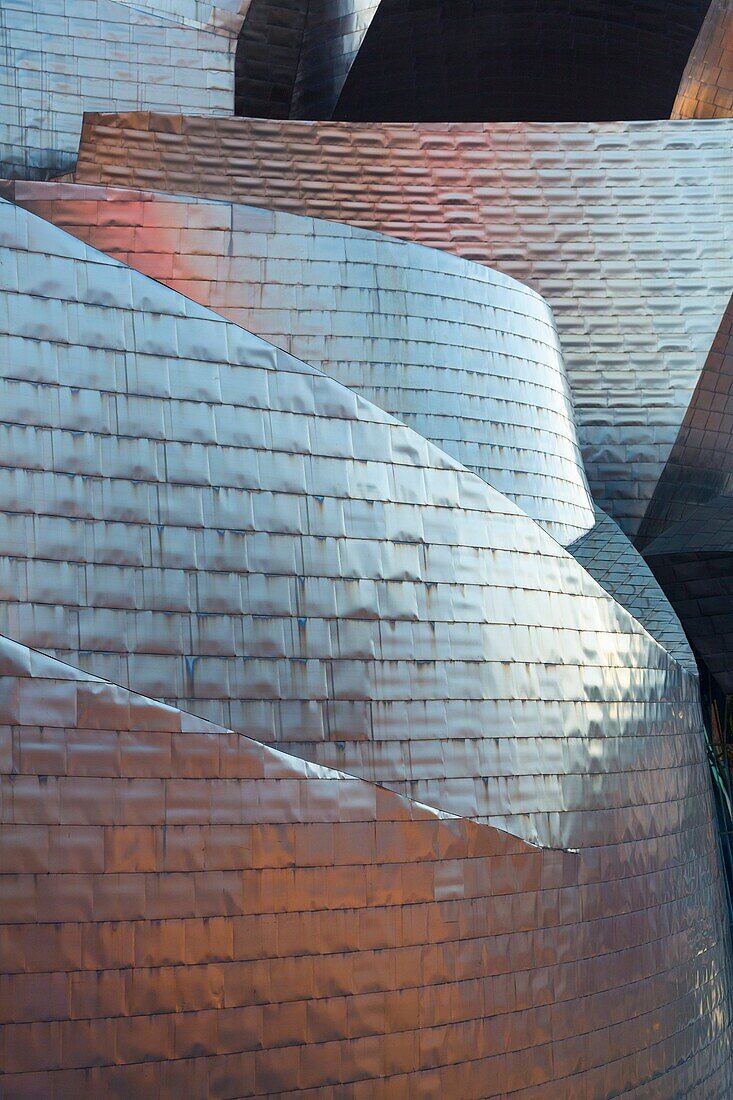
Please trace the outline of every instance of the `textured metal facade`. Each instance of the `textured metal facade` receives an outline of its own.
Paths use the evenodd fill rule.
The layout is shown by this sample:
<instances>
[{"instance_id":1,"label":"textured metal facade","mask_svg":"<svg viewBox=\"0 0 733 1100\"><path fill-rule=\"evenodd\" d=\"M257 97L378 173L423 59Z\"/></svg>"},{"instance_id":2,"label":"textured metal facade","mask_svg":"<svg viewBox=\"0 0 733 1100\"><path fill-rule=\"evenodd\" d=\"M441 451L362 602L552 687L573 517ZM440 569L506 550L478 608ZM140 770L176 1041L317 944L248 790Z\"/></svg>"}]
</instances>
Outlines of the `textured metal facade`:
<instances>
[{"instance_id":1,"label":"textured metal facade","mask_svg":"<svg viewBox=\"0 0 733 1100\"><path fill-rule=\"evenodd\" d=\"M22 183L11 189L15 200L82 239L207 306L320 369L394 415L467 466L516 503L564 545L590 530L595 520L577 440L572 405L554 321L546 303L526 287L487 268L438 252L337 224L229 204L190 200L147 192L128 192L70 185Z\"/></svg>"},{"instance_id":2,"label":"textured metal facade","mask_svg":"<svg viewBox=\"0 0 733 1100\"><path fill-rule=\"evenodd\" d=\"M549 302L556 318L575 406L579 439L593 496L629 536L635 534L675 439L731 291L733 260L733 122L717 121L589 125L367 125L229 120L167 119L148 115L90 118L83 135L77 174L78 181L195 193L343 221L409 239L491 265L534 287Z\"/></svg>"},{"instance_id":3,"label":"textured metal facade","mask_svg":"<svg viewBox=\"0 0 733 1100\"><path fill-rule=\"evenodd\" d=\"M1 10L13 95L2 123L29 125L27 86L39 58L44 124L10 136L12 174L43 174L72 162L79 114L98 93L115 110L164 98L172 114L87 117L77 183L5 182L0 211L0 1090L3 1098L207 1100L303 1095L323 1100L447 1097L457 1100L729 1100L733 1092L733 958L697 674L674 612L618 525L589 504L562 358L568 361L595 492L634 531L693 398L684 461L705 468L707 439L725 433L729 342L725 323L699 375L730 296L730 123L360 127L215 119L236 65L263 97L335 96L376 4L169 0L65 0L52 11L14 0ZM705 548L733 545L733 498L719 494L646 547L653 566L701 553L688 594L710 634L711 611L695 589ZM279 64L261 67L268 42Z\"/></svg>"},{"instance_id":4,"label":"textured metal facade","mask_svg":"<svg viewBox=\"0 0 733 1100\"><path fill-rule=\"evenodd\" d=\"M730 396L733 385L733 296L723 314L721 321L668 461L660 478L640 531L640 543L642 547L673 525L681 522L688 526L693 511L701 504L707 504L720 495L733 493L733 403Z\"/></svg>"},{"instance_id":5,"label":"textured metal facade","mask_svg":"<svg viewBox=\"0 0 733 1100\"><path fill-rule=\"evenodd\" d=\"M287 744L288 751L384 784L436 807L509 827L528 839L555 844L607 844L614 831L620 768L634 784L643 770L662 804L667 776L653 746L695 734L695 683L527 514L424 439L333 380L18 208L8 208L9 253L3 271L9 329L1 350L4 365L0 509L9 515L6 553L0 562L3 628L9 635L90 671L264 740ZM599 736L616 769L606 778L598 774Z\"/></svg>"},{"instance_id":6,"label":"textured metal facade","mask_svg":"<svg viewBox=\"0 0 733 1100\"><path fill-rule=\"evenodd\" d=\"M231 115L234 97L234 50L242 15L238 10L242 0L222 0L215 6L202 0L144 0L134 3L123 0L3 0L0 10L0 175L22 178L44 178L73 169L85 110L149 109L207 115Z\"/></svg>"},{"instance_id":7,"label":"textured metal facade","mask_svg":"<svg viewBox=\"0 0 733 1100\"><path fill-rule=\"evenodd\" d=\"M290 118L327 118L333 114L346 80L382 0L310 0L299 69L294 87L294 93Z\"/></svg>"},{"instance_id":8,"label":"textured metal facade","mask_svg":"<svg viewBox=\"0 0 733 1100\"><path fill-rule=\"evenodd\" d=\"M667 597L642 557L611 518L597 509L597 522L590 531L568 547L569 551L576 559L621 606L627 609L664 648L692 674L697 676L697 666L682 626Z\"/></svg>"},{"instance_id":9,"label":"textured metal facade","mask_svg":"<svg viewBox=\"0 0 733 1100\"><path fill-rule=\"evenodd\" d=\"M672 114L672 118L733 118L733 5L730 0L713 0L697 41L693 49L682 79Z\"/></svg>"},{"instance_id":10,"label":"textured metal facade","mask_svg":"<svg viewBox=\"0 0 733 1100\"><path fill-rule=\"evenodd\" d=\"M487 826L447 816L349 776L327 771L98 680L2 638L1 649L0 752L3 760L1 849L4 874L1 937L4 1097L225 1097L303 1095L310 1097L513 1097L517 1100L585 1100L623 1093L634 1098L696 1096L720 1100L730 1095L729 982L707 779L693 739L685 738L690 770L702 783L645 843L572 853L536 849Z\"/></svg>"}]
</instances>

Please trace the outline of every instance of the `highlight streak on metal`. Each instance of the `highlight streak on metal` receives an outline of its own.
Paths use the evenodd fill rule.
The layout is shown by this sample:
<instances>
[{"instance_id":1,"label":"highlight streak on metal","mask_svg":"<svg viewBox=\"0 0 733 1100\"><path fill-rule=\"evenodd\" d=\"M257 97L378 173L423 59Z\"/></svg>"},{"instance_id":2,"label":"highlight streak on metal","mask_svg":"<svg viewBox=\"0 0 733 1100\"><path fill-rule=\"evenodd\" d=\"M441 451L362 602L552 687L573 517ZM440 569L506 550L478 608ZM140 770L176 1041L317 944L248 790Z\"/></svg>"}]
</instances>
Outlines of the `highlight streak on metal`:
<instances>
[{"instance_id":1,"label":"highlight streak on metal","mask_svg":"<svg viewBox=\"0 0 733 1100\"><path fill-rule=\"evenodd\" d=\"M15 200L88 243L176 289L320 369L402 420L505 494L565 545L589 531L595 520L578 444L565 368L551 311L533 291L496 272L442 253L336 224L234 205L192 200L146 192L52 184L19 183L7 191Z\"/></svg>"},{"instance_id":2,"label":"highlight streak on metal","mask_svg":"<svg viewBox=\"0 0 733 1100\"><path fill-rule=\"evenodd\" d=\"M348 222L449 251L496 267L535 288L549 303L556 318L574 401L581 446L594 498L633 537L675 439L730 292L733 263L733 123L726 120L596 124L432 125L308 123L236 119L208 120L121 115L87 118L76 181L181 191Z\"/></svg>"},{"instance_id":3,"label":"highlight streak on metal","mask_svg":"<svg viewBox=\"0 0 733 1100\"><path fill-rule=\"evenodd\" d=\"M672 118L733 118L733 3L729 0L712 0L709 11L694 47L682 78L672 114Z\"/></svg>"},{"instance_id":4,"label":"highlight streak on metal","mask_svg":"<svg viewBox=\"0 0 733 1100\"><path fill-rule=\"evenodd\" d=\"M237 113L257 117L296 118L318 118L331 117L351 67L381 0L252 0L241 32L237 50Z\"/></svg>"}]
</instances>

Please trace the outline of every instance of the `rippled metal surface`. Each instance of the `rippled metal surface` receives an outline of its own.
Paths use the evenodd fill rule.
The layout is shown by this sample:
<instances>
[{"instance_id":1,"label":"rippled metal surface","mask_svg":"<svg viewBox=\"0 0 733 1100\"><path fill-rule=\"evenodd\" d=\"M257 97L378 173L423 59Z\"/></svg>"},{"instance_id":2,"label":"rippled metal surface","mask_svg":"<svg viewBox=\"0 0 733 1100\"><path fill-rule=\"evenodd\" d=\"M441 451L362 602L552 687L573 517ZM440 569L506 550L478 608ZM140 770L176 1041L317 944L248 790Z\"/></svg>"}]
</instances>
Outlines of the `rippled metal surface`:
<instances>
[{"instance_id":1,"label":"rippled metal surface","mask_svg":"<svg viewBox=\"0 0 733 1100\"><path fill-rule=\"evenodd\" d=\"M237 34L243 18L242 0L219 0L216 5L200 0L10 0L3 0L0 16L0 174L7 177L46 178L74 167L84 110L153 110L209 115L232 115L234 92L234 54Z\"/></svg>"},{"instance_id":2,"label":"rippled metal surface","mask_svg":"<svg viewBox=\"0 0 733 1100\"><path fill-rule=\"evenodd\" d=\"M491 265L534 287L547 299L556 318L574 401L579 438L593 496L630 536L634 535L671 449L730 294L733 265L733 121L544 125L367 125L119 116L90 119L83 135L76 180L195 193L348 222L439 248Z\"/></svg>"},{"instance_id":3,"label":"rippled metal surface","mask_svg":"<svg viewBox=\"0 0 733 1100\"><path fill-rule=\"evenodd\" d=\"M723 1100L731 1091L728 960L709 796L667 803L643 842L575 853L536 849L493 828L448 816L352 777L326 770L89 676L1 637L0 756L2 763L0 938L4 1096L185 1096L187 1100L242 1096L431 1096L590 1100L620 1093L635 1098L694 1096Z\"/></svg>"},{"instance_id":4,"label":"rippled metal surface","mask_svg":"<svg viewBox=\"0 0 733 1100\"><path fill-rule=\"evenodd\" d=\"M524 361L549 379L535 417L486 452L511 482L523 472L518 456L547 411L571 450L531 448L532 474L552 475L576 453L551 312L533 293L462 260L296 217L161 196L114 201L97 191L19 189L41 214L79 217L76 229L170 283L166 287L18 206L0 201L0 1006L3 1097L315 1098L480 1097L489 1100L728 1100L733 1092L731 956L697 679L667 606L610 520L572 547L587 570L525 511L413 428L450 443L451 395L470 389L476 350L493 355L480 411L496 432L502 400L513 410ZM636 524L673 441L729 292L727 123L592 127L329 127L121 115L88 119L80 172L86 179L223 196L354 221L510 269L557 300L596 489L630 528ZM161 64L160 22L185 42L232 41L247 4L143 0L138 5L66 2L80 20L65 27L81 57L116 54L114 26L82 23L93 12L130 14L113 74L142 37ZM266 341L180 293L200 300L266 332ZM357 385L412 420L409 427L354 390ZM175 82L196 89L201 73L178 63ZM424 368L423 404L413 408L410 382ZM157 102L156 71L139 73L143 92ZM446 372L453 381L438 401L430 391Z\"/></svg>"},{"instance_id":5,"label":"rippled metal surface","mask_svg":"<svg viewBox=\"0 0 733 1100\"><path fill-rule=\"evenodd\" d=\"M667 597L642 557L611 518L598 510L594 528L568 547L570 553L613 598L631 613L670 654L694 675L697 675L697 666L682 626Z\"/></svg>"},{"instance_id":6,"label":"rippled metal surface","mask_svg":"<svg viewBox=\"0 0 733 1100\"><path fill-rule=\"evenodd\" d=\"M564 364L551 311L534 292L497 272L438 252L333 223L228 204L192 200L146 192L52 184L21 183L10 190L15 200L80 238L209 307L313 365L385 409L443 449L509 497L564 545L590 530L596 521L579 450Z\"/></svg>"},{"instance_id":7,"label":"rippled metal surface","mask_svg":"<svg viewBox=\"0 0 733 1100\"><path fill-rule=\"evenodd\" d=\"M672 114L672 118L733 118L733 5L730 0L713 0L684 72Z\"/></svg>"},{"instance_id":8,"label":"rippled metal surface","mask_svg":"<svg viewBox=\"0 0 733 1100\"><path fill-rule=\"evenodd\" d=\"M526 838L564 846L609 844L643 834L650 827L649 808L632 809L640 782L660 807L670 798L670 771L679 785L701 748L696 683L559 545L511 502L411 430L321 373L21 210L5 206L8 250L3 268L9 332L3 343L0 509L8 515L0 575L0 621L11 636L113 680L286 748L291 753L368 778L443 809L506 826Z\"/></svg>"}]
</instances>

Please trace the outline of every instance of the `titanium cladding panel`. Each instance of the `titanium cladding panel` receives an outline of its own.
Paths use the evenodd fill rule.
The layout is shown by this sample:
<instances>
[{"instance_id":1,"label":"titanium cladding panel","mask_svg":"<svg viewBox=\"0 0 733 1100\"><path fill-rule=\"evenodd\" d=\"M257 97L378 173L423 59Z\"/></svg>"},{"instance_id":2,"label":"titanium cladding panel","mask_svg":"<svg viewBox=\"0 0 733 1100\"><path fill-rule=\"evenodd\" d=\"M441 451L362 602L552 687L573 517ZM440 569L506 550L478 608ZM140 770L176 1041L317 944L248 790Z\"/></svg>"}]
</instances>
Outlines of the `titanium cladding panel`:
<instances>
[{"instance_id":1,"label":"titanium cladding panel","mask_svg":"<svg viewBox=\"0 0 733 1100\"><path fill-rule=\"evenodd\" d=\"M192 193L348 222L436 247L495 267L532 286L547 300L555 315L571 386L581 447L593 496L630 537L634 535L673 444L730 293L733 264L733 120L593 124L429 125L311 123L117 116L87 120L76 181Z\"/></svg>"},{"instance_id":2,"label":"titanium cladding panel","mask_svg":"<svg viewBox=\"0 0 733 1100\"><path fill-rule=\"evenodd\" d=\"M0 507L8 516L0 574L0 614L7 634L105 677L288 749L293 754L364 777L445 810L503 825L527 839L567 846L643 841L663 805L682 806L708 789L695 680L546 533L506 498L405 426L323 374L18 208L5 205L6 248L2 273L10 331L3 346Z\"/></svg>"},{"instance_id":3,"label":"titanium cladding panel","mask_svg":"<svg viewBox=\"0 0 733 1100\"><path fill-rule=\"evenodd\" d=\"M207 306L320 369L394 415L453 456L511 499L565 545L593 527L594 514L578 445L565 369L551 311L534 292L499 273L445 254L341 225L229 204L183 199L167 195L70 185L18 183L10 192L16 201L95 246Z\"/></svg>"},{"instance_id":4,"label":"titanium cladding panel","mask_svg":"<svg viewBox=\"0 0 733 1100\"><path fill-rule=\"evenodd\" d=\"M693 675L697 675L697 665L681 624L667 597L643 558L610 517L597 509L595 526L585 535L568 547L570 553L619 604L631 613L668 652Z\"/></svg>"},{"instance_id":5,"label":"titanium cladding panel","mask_svg":"<svg viewBox=\"0 0 733 1100\"><path fill-rule=\"evenodd\" d=\"M589 504L554 320L537 289L556 307L594 493L634 533L673 445L694 494L708 439L722 435L727 354L725 323L699 375L730 294L731 123L375 127L188 118L231 110L235 40L246 17L236 64L279 58L270 85L253 89L294 111L330 110L388 4L369 0L247 1L114 0L8 1L0 15L11 94L3 112L6 173L42 176L73 166L81 111L148 108L175 113L88 117L76 185L17 184L4 190L59 226L0 199L0 964L1 1092L9 1097L299 1097L391 1100L413 1094L503 1100L729 1100L733 1092L730 940L697 679L677 618L620 528ZM731 544L733 507L720 495L651 544L685 583L707 628L711 626L687 557ZM723 564L705 583L731 587Z\"/></svg>"},{"instance_id":6,"label":"titanium cladding panel","mask_svg":"<svg viewBox=\"0 0 733 1100\"><path fill-rule=\"evenodd\" d=\"M0 963L3 969L4 1096L173 1096L209 1100L214 1096L399 1097L410 1095L565 1100L607 1097L623 1083L628 1097L695 1096L724 1100L731 1088L727 961L709 795L676 822L686 860L670 859L660 839L647 846L644 859L626 863L622 853L542 851L495 829L446 815L354 778L313 765L88 675L3 638L0 642L3 892L0 898Z\"/></svg>"},{"instance_id":7,"label":"titanium cladding panel","mask_svg":"<svg viewBox=\"0 0 733 1100\"><path fill-rule=\"evenodd\" d=\"M224 0L215 7L201 0L142 0L135 4L122 0L3 0L0 12L0 174L13 178L46 178L74 168L83 114L89 110L155 110L207 115L231 115L234 96L234 49L242 15L236 12L239 0Z\"/></svg>"}]
</instances>

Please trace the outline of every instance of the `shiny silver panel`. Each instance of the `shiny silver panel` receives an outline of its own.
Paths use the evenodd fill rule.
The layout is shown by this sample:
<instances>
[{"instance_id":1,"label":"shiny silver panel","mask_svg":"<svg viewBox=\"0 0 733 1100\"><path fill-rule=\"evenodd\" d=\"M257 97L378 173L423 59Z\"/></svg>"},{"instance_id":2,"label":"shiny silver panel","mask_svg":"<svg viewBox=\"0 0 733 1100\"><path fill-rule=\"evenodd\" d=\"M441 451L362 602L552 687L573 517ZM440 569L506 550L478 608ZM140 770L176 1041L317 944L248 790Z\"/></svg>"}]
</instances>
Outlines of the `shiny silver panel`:
<instances>
[{"instance_id":1,"label":"shiny silver panel","mask_svg":"<svg viewBox=\"0 0 733 1100\"><path fill-rule=\"evenodd\" d=\"M153 110L209 115L231 115L234 101L234 54L237 33L243 17L240 0L221 0L215 6L204 0L143 0L133 3L126 0L3 0L0 16L0 173L6 177L43 178L73 169L84 110Z\"/></svg>"},{"instance_id":2,"label":"shiny silver panel","mask_svg":"<svg viewBox=\"0 0 733 1100\"><path fill-rule=\"evenodd\" d=\"M660 806L692 779L702 752L696 682L547 534L511 502L407 427L314 369L16 207L4 206L6 246L2 271L8 330L3 342L0 508L9 516L0 573L0 619L7 634L121 683L268 741L286 745L289 752L376 781L433 806L507 827L528 839L561 846L606 845L644 835L651 826L648 798Z\"/></svg>"},{"instance_id":3,"label":"shiny silver panel","mask_svg":"<svg viewBox=\"0 0 733 1100\"><path fill-rule=\"evenodd\" d=\"M167 195L60 184L17 183L9 192L16 201L91 244L163 282L315 366L394 415L446 451L514 501L564 545L589 531L595 520L577 440L565 368L551 311L534 292L501 274L445 254L333 223L228 204L189 200Z\"/></svg>"},{"instance_id":4,"label":"shiny silver panel","mask_svg":"<svg viewBox=\"0 0 733 1100\"><path fill-rule=\"evenodd\" d=\"M634 535L673 443L730 293L733 264L733 120L584 124L365 124L178 119L173 135L170 119L120 116L90 119L82 141L77 181L194 193L344 221L437 247L495 267L534 287L549 303L556 318L576 411L578 433L593 496L629 535Z\"/></svg>"}]
</instances>

